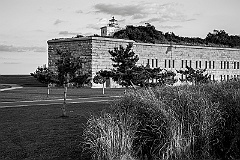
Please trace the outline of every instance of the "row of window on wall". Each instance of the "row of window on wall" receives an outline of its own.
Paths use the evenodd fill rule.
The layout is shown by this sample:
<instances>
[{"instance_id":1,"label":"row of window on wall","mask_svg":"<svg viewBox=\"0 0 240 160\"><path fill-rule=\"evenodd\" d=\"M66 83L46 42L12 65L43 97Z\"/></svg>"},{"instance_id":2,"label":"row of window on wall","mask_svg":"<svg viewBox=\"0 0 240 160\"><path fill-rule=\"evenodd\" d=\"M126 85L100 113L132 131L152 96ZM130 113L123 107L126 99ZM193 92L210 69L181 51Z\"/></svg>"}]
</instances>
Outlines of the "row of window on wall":
<instances>
[{"instance_id":1,"label":"row of window on wall","mask_svg":"<svg viewBox=\"0 0 240 160\"><path fill-rule=\"evenodd\" d=\"M186 68L187 66L192 68L195 67L196 69L201 68L199 69L203 68L210 69L215 69L215 61L205 61L205 65L202 64L202 61L195 61L195 66L193 66L192 60L182 60L181 63L182 61L181 66L181 68ZM165 58L164 68L174 68L175 66L175 60L166 60ZM148 61L147 63L150 67L155 68L153 67L158 67L158 59L152 59L151 63L151 67L150 64L150 59L146 60ZM221 69L229 69L229 61L221 61ZM240 69L240 65L239 62L234 62L233 69Z\"/></svg>"},{"instance_id":2,"label":"row of window on wall","mask_svg":"<svg viewBox=\"0 0 240 160\"><path fill-rule=\"evenodd\" d=\"M156 67L158 67L158 59L152 59L152 64L151 62L152 65L150 66L150 60L151 59L147 59L147 65L149 65L149 66L153 68Z\"/></svg>"},{"instance_id":3,"label":"row of window on wall","mask_svg":"<svg viewBox=\"0 0 240 160\"><path fill-rule=\"evenodd\" d=\"M174 68L175 62L174 60L165 60L165 66L164 64L165 68ZM152 62L150 66L150 59L148 59L147 63L150 67L155 68L153 67L158 67L158 59L152 59Z\"/></svg>"},{"instance_id":4,"label":"row of window on wall","mask_svg":"<svg viewBox=\"0 0 240 160\"><path fill-rule=\"evenodd\" d=\"M195 61L195 66L193 66L192 61L193 60L182 60L182 63L181 67L183 68L187 67L187 66L192 68L195 67L196 69L200 68L201 70L202 66L203 68L202 61ZM204 68L213 69L215 68L215 61L205 61L205 65Z\"/></svg>"},{"instance_id":5,"label":"row of window on wall","mask_svg":"<svg viewBox=\"0 0 240 160\"><path fill-rule=\"evenodd\" d=\"M229 61L221 61L221 69L229 69ZM239 69L240 68L239 63L240 62L233 62L234 66L233 64L233 69Z\"/></svg>"},{"instance_id":6,"label":"row of window on wall","mask_svg":"<svg viewBox=\"0 0 240 160\"><path fill-rule=\"evenodd\" d=\"M229 80L233 78L236 79L236 78L240 78L240 75L230 75L232 76L228 75L220 75L221 82L222 81Z\"/></svg>"}]
</instances>

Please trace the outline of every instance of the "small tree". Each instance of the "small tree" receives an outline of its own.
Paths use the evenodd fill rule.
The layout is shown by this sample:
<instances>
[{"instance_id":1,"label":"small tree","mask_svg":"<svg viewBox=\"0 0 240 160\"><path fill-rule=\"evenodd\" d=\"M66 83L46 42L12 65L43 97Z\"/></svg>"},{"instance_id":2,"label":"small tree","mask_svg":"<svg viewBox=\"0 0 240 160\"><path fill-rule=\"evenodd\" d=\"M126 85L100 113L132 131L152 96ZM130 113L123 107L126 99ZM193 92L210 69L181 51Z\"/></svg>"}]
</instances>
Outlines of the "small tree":
<instances>
[{"instance_id":1,"label":"small tree","mask_svg":"<svg viewBox=\"0 0 240 160\"><path fill-rule=\"evenodd\" d=\"M70 82L76 81L80 81L79 79L81 74L78 74L81 72L78 70L82 69L82 66L83 60L79 58L81 57L74 57L69 50L67 50L63 51L58 49L57 52L57 53L60 57L60 59L56 62L58 77L58 82L60 86L64 86L65 87L64 96L64 100L62 108L62 116L65 117L66 115L66 106L67 88Z\"/></svg>"},{"instance_id":2,"label":"small tree","mask_svg":"<svg viewBox=\"0 0 240 160\"><path fill-rule=\"evenodd\" d=\"M186 81L192 82L194 85L202 83L208 83L210 80L210 75L206 74L203 73L207 70L205 69L201 69L195 70L192 68L187 66L186 68L187 68L186 70L182 70L176 71L179 73L186 76ZM184 81L182 78L181 81Z\"/></svg>"},{"instance_id":3,"label":"small tree","mask_svg":"<svg viewBox=\"0 0 240 160\"><path fill-rule=\"evenodd\" d=\"M37 79L40 83L47 84L56 82L57 78L56 80L56 75L50 70L46 67L38 67L34 73L30 73L30 75Z\"/></svg>"},{"instance_id":4,"label":"small tree","mask_svg":"<svg viewBox=\"0 0 240 160\"><path fill-rule=\"evenodd\" d=\"M119 48L115 47L113 51L109 51L112 57L111 59L114 63L113 64L114 69L112 69L112 76L113 80L118 82L119 84L127 87L132 85L132 76L129 72L135 67L136 67L136 63L139 59L137 55L132 51L132 48L133 44L131 43L129 43L125 50L121 44Z\"/></svg>"},{"instance_id":5,"label":"small tree","mask_svg":"<svg viewBox=\"0 0 240 160\"><path fill-rule=\"evenodd\" d=\"M34 73L30 73L30 75L37 79L40 83L46 84L48 86L47 93L47 97L50 93L50 84L52 83L56 83L57 81L57 75L55 74L50 70L49 69L49 68L42 66L44 67L38 67Z\"/></svg>"},{"instance_id":6,"label":"small tree","mask_svg":"<svg viewBox=\"0 0 240 160\"><path fill-rule=\"evenodd\" d=\"M57 52L57 53L60 57L60 59L58 59L56 63L58 75L58 82L60 86L61 86L65 85L71 81L77 76L78 72L82 67L82 63L83 63L82 59L79 58L81 57L74 57L69 50L67 50L63 51L58 49Z\"/></svg>"},{"instance_id":7,"label":"small tree","mask_svg":"<svg viewBox=\"0 0 240 160\"><path fill-rule=\"evenodd\" d=\"M104 93L104 85L107 79L108 78L112 77L112 71L102 70L101 70L97 72L93 79L93 82L98 84L102 84L103 90L103 95Z\"/></svg>"}]
</instances>

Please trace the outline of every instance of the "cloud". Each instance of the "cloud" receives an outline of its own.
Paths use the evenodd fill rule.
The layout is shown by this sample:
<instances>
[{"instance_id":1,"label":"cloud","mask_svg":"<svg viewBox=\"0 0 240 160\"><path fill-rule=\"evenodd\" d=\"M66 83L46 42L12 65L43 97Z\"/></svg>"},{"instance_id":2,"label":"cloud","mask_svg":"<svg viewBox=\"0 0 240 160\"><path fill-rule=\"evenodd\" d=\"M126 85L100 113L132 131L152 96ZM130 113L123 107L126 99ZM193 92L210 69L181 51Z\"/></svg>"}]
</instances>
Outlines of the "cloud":
<instances>
[{"instance_id":1,"label":"cloud","mask_svg":"<svg viewBox=\"0 0 240 160\"><path fill-rule=\"evenodd\" d=\"M46 48L42 47L35 47L34 52L46 52L47 51Z\"/></svg>"},{"instance_id":2,"label":"cloud","mask_svg":"<svg viewBox=\"0 0 240 160\"><path fill-rule=\"evenodd\" d=\"M3 62L3 64L12 64L10 65L15 64L20 64L20 62Z\"/></svg>"},{"instance_id":3,"label":"cloud","mask_svg":"<svg viewBox=\"0 0 240 160\"><path fill-rule=\"evenodd\" d=\"M77 10L76 13L83 13L83 11L81 10Z\"/></svg>"},{"instance_id":4,"label":"cloud","mask_svg":"<svg viewBox=\"0 0 240 160\"><path fill-rule=\"evenodd\" d=\"M100 12L112 15L130 16L132 16L138 14L145 14L142 11L144 10L144 6L138 5L139 4L133 5L122 5L112 4L108 4L98 3L100 4L96 4L94 7L97 11L95 12L99 13Z\"/></svg>"},{"instance_id":5,"label":"cloud","mask_svg":"<svg viewBox=\"0 0 240 160\"><path fill-rule=\"evenodd\" d=\"M136 14L131 17L134 19L142 19L147 17L147 15L145 14Z\"/></svg>"},{"instance_id":6,"label":"cloud","mask_svg":"<svg viewBox=\"0 0 240 160\"><path fill-rule=\"evenodd\" d=\"M189 19L190 15L183 12L183 10L184 6L182 4L178 3L168 3L162 4L156 3L142 2L138 2L140 3L129 5L109 4L100 3L95 5L94 7L96 10L95 12L100 13L98 12L103 13L111 15L130 16L131 16L132 20L141 20L140 23L144 23L148 22L149 23L156 22L160 23L167 22L184 22L196 20L194 18L190 18Z\"/></svg>"},{"instance_id":7,"label":"cloud","mask_svg":"<svg viewBox=\"0 0 240 160\"><path fill-rule=\"evenodd\" d=\"M66 31L61 31L60 30L59 35L80 35L81 33L70 32Z\"/></svg>"},{"instance_id":8,"label":"cloud","mask_svg":"<svg viewBox=\"0 0 240 160\"><path fill-rule=\"evenodd\" d=\"M150 23L157 22L159 23L168 22L172 21L170 22L184 22L197 20L193 18L189 18L185 15L184 14L175 12L176 13L172 12L172 13L166 14L165 13L160 15L155 15L158 17L151 18L147 20L142 21L139 23L147 23L145 22Z\"/></svg>"},{"instance_id":9,"label":"cloud","mask_svg":"<svg viewBox=\"0 0 240 160\"><path fill-rule=\"evenodd\" d=\"M0 51L5 52L24 52L28 51L41 52L46 52L46 48L44 47L27 47L21 46L5 45L0 45Z\"/></svg>"},{"instance_id":10,"label":"cloud","mask_svg":"<svg viewBox=\"0 0 240 160\"><path fill-rule=\"evenodd\" d=\"M103 27L98 24L89 24L88 23L87 28L91 28L96 30L100 30L101 27Z\"/></svg>"},{"instance_id":11,"label":"cloud","mask_svg":"<svg viewBox=\"0 0 240 160\"><path fill-rule=\"evenodd\" d=\"M63 22L64 22L64 21L57 19L54 23L54 25L57 25Z\"/></svg>"},{"instance_id":12,"label":"cloud","mask_svg":"<svg viewBox=\"0 0 240 160\"><path fill-rule=\"evenodd\" d=\"M169 29L173 29L180 28L183 26L178 25L170 26L166 25L163 25L159 26L159 28Z\"/></svg>"},{"instance_id":13,"label":"cloud","mask_svg":"<svg viewBox=\"0 0 240 160\"><path fill-rule=\"evenodd\" d=\"M126 19L121 19L117 21L120 23L125 23Z\"/></svg>"}]
</instances>

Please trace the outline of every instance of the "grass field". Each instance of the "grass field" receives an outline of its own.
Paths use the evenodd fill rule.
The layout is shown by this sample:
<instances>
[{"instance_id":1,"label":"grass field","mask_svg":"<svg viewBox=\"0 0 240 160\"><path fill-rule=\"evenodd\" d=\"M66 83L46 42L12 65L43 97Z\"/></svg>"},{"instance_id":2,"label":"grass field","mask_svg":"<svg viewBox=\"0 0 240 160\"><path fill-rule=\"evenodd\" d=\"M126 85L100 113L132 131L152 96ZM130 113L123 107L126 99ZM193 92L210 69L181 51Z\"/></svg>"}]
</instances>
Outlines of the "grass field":
<instances>
[{"instance_id":1,"label":"grass field","mask_svg":"<svg viewBox=\"0 0 240 160\"><path fill-rule=\"evenodd\" d=\"M24 87L43 87L47 85L43 84L42 84L39 82L33 77L29 75L0 75L0 84L17 84Z\"/></svg>"},{"instance_id":2,"label":"grass field","mask_svg":"<svg viewBox=\"0 0 240 160\"><path fill-rule=\"evenodd\" d=\"M50 94L51 95L47 96L47 86L45 86L36 81L33 77L26 75L1 75L0 78L0 84L16 84L20 86L23 86L23 88L12 90L1 92L0 93L0 102L11 102L16 101L37 100L41 100L50 99L63 98L64 88L60 88L54 87L50 89ZM67 94L67 98L79 98L92 96L113 96L120 95L124 92L124 88L118 88L114 89L114 88L109 89L109 88L105 89L105 94L103 95L102 93L102 89L100 88L90 89L92 88L69 88Z\"/></svg>"},{"instance_id":3,"label":"grass field","mask_svg":"<svg viewBox=\"0 0 240 160\"><path fill-rule=\"evenodd\" d=\"M41 100L50 99L63 98L64 88L51 88L49 97L48 95L47 97L47 88L45 87L25 87L23 88L0 92L0 98L1 96L0 102L12 102L17 101L36 100ZM124 90L123 88L111 89L105 89L105 93L103 96L101 88L90 89L92 88L69 88L67 94L67 98L71 98L71 99L83 97L90 97L111 96L115 96L123 94Z\"/></svg>"},{"instance_id":4,"label":"grass field","mask_svg":"<svg viewBox=\"0 0 240 160\"><path fill-rule=\"evenodd\" d=\"M59 117L61 114L60 106L56 105L46 106L37 106L17 108L5 108L0 110L0 160L30 160L34 159L41 160L52 160L65 159L70 160L87 159L90 157L86 154L82 154L82 134L85 124L87 120L87 116L91 113L96 114L101 113L99 112L110 105L107 103L100 103L96 104L92 103L85 104L68 104L69 118L63 118Z\"/></svg>"}]
</instances>

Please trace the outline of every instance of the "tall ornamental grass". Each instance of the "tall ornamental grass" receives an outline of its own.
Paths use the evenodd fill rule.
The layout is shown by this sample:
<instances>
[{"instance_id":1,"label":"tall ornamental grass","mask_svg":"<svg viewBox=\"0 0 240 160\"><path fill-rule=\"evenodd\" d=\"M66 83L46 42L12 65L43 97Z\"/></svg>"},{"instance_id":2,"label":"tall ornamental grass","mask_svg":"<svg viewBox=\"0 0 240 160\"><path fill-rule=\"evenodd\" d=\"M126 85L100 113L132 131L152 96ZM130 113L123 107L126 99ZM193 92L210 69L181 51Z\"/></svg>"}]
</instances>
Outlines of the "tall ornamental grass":
<instances>
[{"instance_id":1,"label":"tall ornamental grass","mask_svg":"<svg viewBox=\"0 0 240 160\"><path fill-rule=\"evenodd\" d=\"M98 117L91 117L88 121L87 128L85 131L85 141L87 148L92 151L93 159L125 159L148 160L162 159L166 160L185 159L235 159L240 158L240 93L240 85L239 81L226 82L192 86L184 86L174 87L170 86L135 90L130 90L119 100L112 104L111 110Z\"/></svg>"},{"instance_id":2,"label":"tall ornamental grass","mask_svg":"<svg viewBox=\"0 0 240 160\"><path fill-rule=\"evenodd\" d=\"M133 160L132 155L133 151L132 150L134 137L136 130L137 122L133 116L124 114L125 113L120 113L116 115L112 113L111 114L106 112L107 113L102 113L100 117L93 116L88 120L86 128L84 132L85 142L85 149L89 150L93 160L128 160L126 159Z\"/></svg>"}]
</instances>

